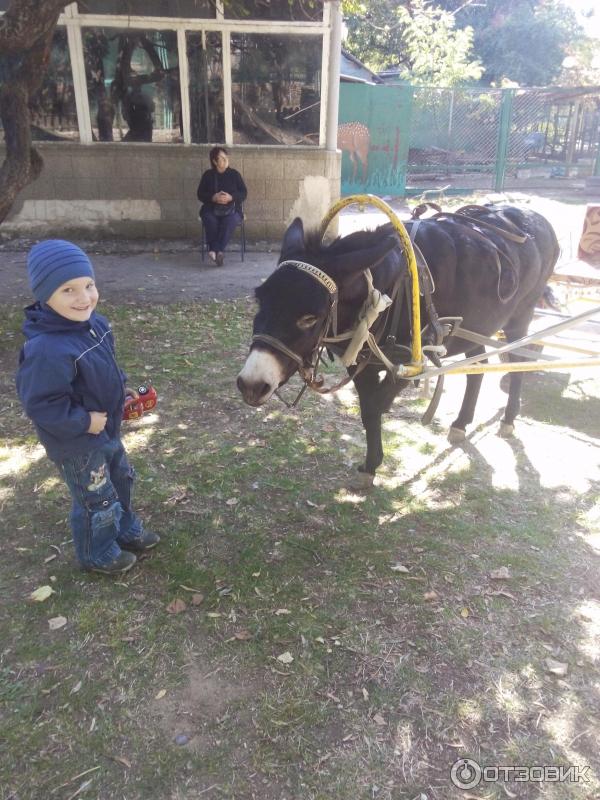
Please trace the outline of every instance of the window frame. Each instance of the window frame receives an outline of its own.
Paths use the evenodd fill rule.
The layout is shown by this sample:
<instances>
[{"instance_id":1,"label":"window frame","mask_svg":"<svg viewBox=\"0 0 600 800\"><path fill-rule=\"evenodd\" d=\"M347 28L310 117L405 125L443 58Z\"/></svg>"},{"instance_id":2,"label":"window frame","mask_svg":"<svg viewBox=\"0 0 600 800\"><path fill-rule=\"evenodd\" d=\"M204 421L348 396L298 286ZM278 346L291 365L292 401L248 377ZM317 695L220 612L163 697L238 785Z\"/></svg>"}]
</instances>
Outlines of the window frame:
<instances>
[{"instance_id":1,"label":"window frame","mask_svg":"<svg viewBox=\"0 0 600 800\"><path fill-rule=\"evenodd\" d=\"M331 3L323 2L323 20L315 22L305 21L238 20L225 18L223 11L223 3L217 0L215 18L191 18L87 14L79 12L77 2L67 6L59 18L58 24L66 28L73 75L73 82L79 129L79 143L83 145L104 144L93 141L83 51L82 28L128 28L148 30L174 30L177 36L183 139L183 145L191 145L191 121L189 95L189 71L186 42L186 32L216 31L221 33L223 50L223 73L225 145L233 146L231 58L231 33L289 35L321 37L321 103L318 147L322 149L326 147L326 124L328 108L330 75L328 67L330 55ZM238 145L242 147L285 147L280 145ZM314 145L297 145L313 151ZM148 143L134 143L141 146Z\"/></svg>"}]
</instances>

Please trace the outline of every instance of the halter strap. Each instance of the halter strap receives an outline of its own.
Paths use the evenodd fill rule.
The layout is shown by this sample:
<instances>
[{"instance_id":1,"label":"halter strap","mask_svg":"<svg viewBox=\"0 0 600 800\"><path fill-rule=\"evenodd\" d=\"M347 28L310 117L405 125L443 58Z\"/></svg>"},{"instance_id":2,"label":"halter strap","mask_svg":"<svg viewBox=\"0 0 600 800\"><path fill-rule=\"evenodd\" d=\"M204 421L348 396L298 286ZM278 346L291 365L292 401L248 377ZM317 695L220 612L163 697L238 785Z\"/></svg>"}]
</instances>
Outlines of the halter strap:
<instances>
[{"instance_id":1,"label":"halter strap","mask_svg":"<svg viewBox=\"0 0 600 800\"><path fill-rule=\"evenodd\" d=\"M330 276L315 266L306 262L295 260L287 260L280 263L278 267L288 266L292 266L311 275L311 276L325 287L331 295L337 294L338 290L337 285Z\"/></svg>"},{"instance_id":2,"label":"halter strap","mask_svg":"<svg viewBox=\"0 0 600 800\"><path fill-rule=\"evenodd\" d=\"M252 338L252 342L262 342L269 345L283 353L298 364L300 367L304 366L304 360L279 340L267 334L255 334Z\"/></svg>"}]
</instances>

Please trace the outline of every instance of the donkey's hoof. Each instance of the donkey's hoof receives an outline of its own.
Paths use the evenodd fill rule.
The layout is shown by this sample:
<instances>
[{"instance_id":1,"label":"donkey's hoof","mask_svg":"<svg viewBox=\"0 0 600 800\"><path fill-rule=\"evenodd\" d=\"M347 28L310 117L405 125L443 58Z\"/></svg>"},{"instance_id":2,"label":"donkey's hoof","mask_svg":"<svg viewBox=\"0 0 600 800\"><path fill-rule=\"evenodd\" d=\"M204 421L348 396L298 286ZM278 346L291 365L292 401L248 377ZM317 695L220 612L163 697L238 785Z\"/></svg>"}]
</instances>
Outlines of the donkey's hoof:
<instances>
[{"instance_id":1,"label":"donkey's hoof","mask_svg":"<svg viewBox=\"0 0 600 800\"><path fill-rule=\"evenodd\" d=\"M504 438L510 438L514 436L514 424L510 424L505 422L501 422L499 430L499 435Z\"/></svg>"},{"instance_id":2,"label":"donkey's hoof","mask_svg":"<svg viewBox=\"0 0 600 800\"><path fill-rule=\"evenodd\" d=\"M450 427L448 434L448 441L452 444L458 444L464 441L466 437L466 433L465 430L454 427Z\"/></svg>"},{"instance_id":3,"label":"donkey's hoof","mask_svg":"<svg viewBox=\"0 0 600 800\"><path fill-rule=\"evenodd\" d=\"M349 489L356 491L364 491L372 488L374 484L375 475L364 471L358 471L357 474L352 477Z\"/></svg>"}]
</instances>

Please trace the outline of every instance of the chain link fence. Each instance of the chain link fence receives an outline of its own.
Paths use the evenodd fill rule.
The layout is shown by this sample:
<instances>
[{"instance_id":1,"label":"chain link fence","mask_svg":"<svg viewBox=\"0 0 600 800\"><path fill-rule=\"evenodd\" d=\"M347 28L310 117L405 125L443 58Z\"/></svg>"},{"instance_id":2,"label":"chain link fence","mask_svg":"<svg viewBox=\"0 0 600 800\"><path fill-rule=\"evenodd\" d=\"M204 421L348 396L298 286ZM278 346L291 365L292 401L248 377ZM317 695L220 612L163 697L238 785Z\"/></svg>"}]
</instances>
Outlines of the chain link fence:
<instances>
[{"instance_id":1,"label":"chain link fence","mask_svg":"<svg viewBox=\"0 0 600 800\"><path fill-rule=\"evenodd\" d=\"M407 168L407 193L425 192L434 182L436 190L445 187L452 191L483 189L525 189L546 184L552 179L585 177L593 174L597 166L600 135L600 90L587 88L525 89L491 90L487 91L413 88L413 110Z\"/></svg>"},{"instance_id":2,"label":"chain link fence","mask_svg":"<svg viewBox=\"0 0 600 800\"><path fill-rule=\"evenodd\" d=\"M572 182L600 173L600 89L596 87L525 89L443 89L430 87L349 85L342 87L340 107L340 133L337 144L343 150L342 189L344 195L368 190L377 194L420 195L477 191L528 190L564 185L566 178ZM362 137L360 144L357 137L359 129Z\"/></svg>"}]
</instances>

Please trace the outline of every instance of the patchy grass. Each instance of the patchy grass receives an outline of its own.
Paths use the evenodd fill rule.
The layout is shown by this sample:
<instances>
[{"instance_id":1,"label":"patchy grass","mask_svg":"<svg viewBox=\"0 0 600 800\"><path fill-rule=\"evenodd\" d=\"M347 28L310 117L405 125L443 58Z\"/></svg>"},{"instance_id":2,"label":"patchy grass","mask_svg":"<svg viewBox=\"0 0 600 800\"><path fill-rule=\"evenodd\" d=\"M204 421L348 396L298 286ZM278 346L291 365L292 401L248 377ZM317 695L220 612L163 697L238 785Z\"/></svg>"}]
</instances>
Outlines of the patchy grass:
<instances>
[{"instance_id":1,"label":"patchy grass","mask_svg":"<svg viewBox=\"0 0 600 800\"><path fill-rule=\"evenodd\" d=\"M4 556L0 565L0 799L13 798L186 798L341 800L375 798L393 800L514 797L583 800L600 797L599 548L599 381L592 377L530 376L516 440L496 437L497 411L504 399L493 376L486 381L475 428L463 447L449 447L443 434L456 409L460 378L443 400L434 429L424 430L418 420L424 402L412 394L385 419L386 462L375 489L367 494L348 489L354 463L362 458L363 444L355 394L348 388L334 398L306 397L296 412L275 403L257 411L244 407L234 388L235 377L246 351L252 309L244 302L149 308L133 305L102 308L114 323L121 362L135 382L151 378L161 397L156 413L126 427L125 441L138 473L137 505L146 522L163 535L162 545L121 581L83 574L73 564L68 527L68 494L39 448L14 396L13 376L21 314L0 310L0 498ZM587 783L486 782L466 793L452 786L449 769L459 756L473 758L483 765L589 765ZM47 583L56 591L44 604L28 604L29 592ZM569 664L566 676L549 673L547 658ZM186 601L186 611L172 615L166 607L176 598ZM61 615L68 620L63 629L50 630L48 620Z\"/></svg>"}]
</instances>

